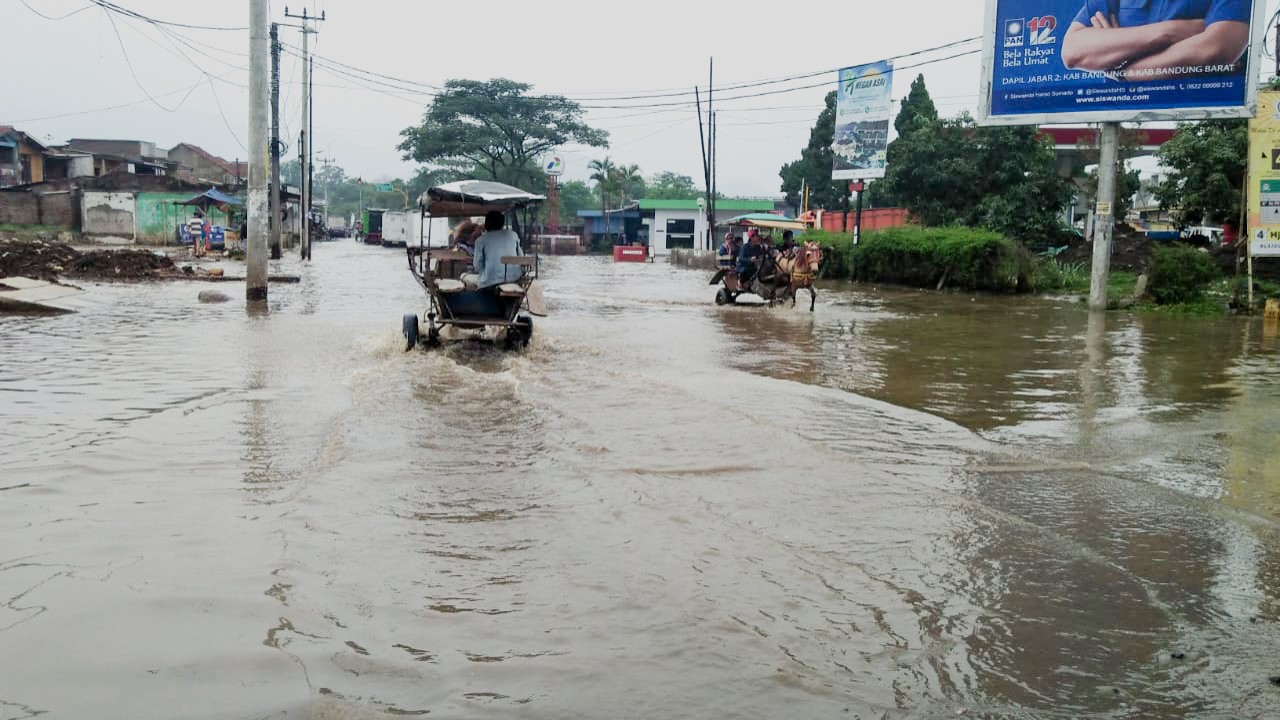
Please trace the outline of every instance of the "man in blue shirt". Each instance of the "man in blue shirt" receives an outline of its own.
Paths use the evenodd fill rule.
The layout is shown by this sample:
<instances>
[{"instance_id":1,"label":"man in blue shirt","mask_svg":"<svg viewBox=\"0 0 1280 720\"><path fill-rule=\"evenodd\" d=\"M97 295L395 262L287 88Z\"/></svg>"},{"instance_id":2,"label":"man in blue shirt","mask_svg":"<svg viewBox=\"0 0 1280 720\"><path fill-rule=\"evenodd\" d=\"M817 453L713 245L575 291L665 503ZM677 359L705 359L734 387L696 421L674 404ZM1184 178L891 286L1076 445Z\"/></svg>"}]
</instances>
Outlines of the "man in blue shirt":
<instances>
[{"instance_id":1,"label":"man in blue shirt","mask_svg":"<svg viewBox=\"0 0 1280 720\"><path fill-rule=\"evenodd\" d=\"M523 270L520 266L508 266L501 261L504 256L520 256L519 236L513 231L505 228L505 217L501 212L489 211L485 218L485 231L475 243L473 265L478 275L477 286L481 290L508 282L516 282L521 278Z\"/></svg>"},{"instance_id":2,"label":"man in blue shirt","mask_svg":"<svg viewBox=\"0 0 1280 720\"><path fill-rule=\"evenodd\" d=\"M1249 44L1249 23L1252 10L1252 0L1087 0L1063 38L1062 59L1067 68L1116 74L1130 81L1156 80L1168 77L1201 74L1222 74L1239 61Z\"/></svg>"},{"instance_id":3,"label":"man in blue shirt","mask_svg":"<svg viewBox=\"0 0 1280 720\"><path fill-rule=\"evenodd\" d=\"M744 286L754 278L760 268L760 261L765 252L762 242L762 238L754 228L749 233L747 244L743 246L737 258L736 271L739 277L739 282Z\"/></svg>"}]
</instances>

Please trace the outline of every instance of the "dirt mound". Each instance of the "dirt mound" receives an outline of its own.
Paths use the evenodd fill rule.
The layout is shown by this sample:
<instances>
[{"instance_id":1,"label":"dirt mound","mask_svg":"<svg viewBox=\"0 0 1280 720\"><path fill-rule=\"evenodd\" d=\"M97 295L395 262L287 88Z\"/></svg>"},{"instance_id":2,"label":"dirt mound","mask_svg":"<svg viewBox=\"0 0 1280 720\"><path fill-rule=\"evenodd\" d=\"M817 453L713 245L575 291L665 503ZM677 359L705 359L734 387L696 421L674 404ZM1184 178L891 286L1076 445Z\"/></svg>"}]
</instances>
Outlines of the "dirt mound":
<instances>
[{"instance_id":1,"label":"dirt mound","mask_svg":"<svg viewBox=\"0 0 1280 720\"><path fill-rule=\"evenodd\" d=\"M1111 269L1138 272L1145 270L1151 251L1152 242L1145 234L1134 230L1126 225L1117 225L1113 233ZM1092 243L1082 238L1074 238L1070 244L1069 249L1060 256L1060 260L1067 263L1082 263L1090 267L1092 260Z\"/></svg>"},{"instance_id":2,"label":"dirt mound","mask_svg":"<svg viewBox=\"0 0 1280 720\"><path fill-rule=\"evenodd\" d=\"M66 276L91 280L134 280L156 278L175 275L177 271L171 258L144 250L99 250L83 254L70 261L66 267Z\"/></svg>"},{"instance_id":3,"label":"dirt mound","mask_svg":"<svg viewBox=\"0 0 1280 720\"><path fill-rule=\"evenodd\" d=\"M0 244L0 277L22 276L47 281L54 281L58 275L64 272L68 264L80 256L77 251L66 245L41 241L15 242Z\"/></svg>"}]
</instances>

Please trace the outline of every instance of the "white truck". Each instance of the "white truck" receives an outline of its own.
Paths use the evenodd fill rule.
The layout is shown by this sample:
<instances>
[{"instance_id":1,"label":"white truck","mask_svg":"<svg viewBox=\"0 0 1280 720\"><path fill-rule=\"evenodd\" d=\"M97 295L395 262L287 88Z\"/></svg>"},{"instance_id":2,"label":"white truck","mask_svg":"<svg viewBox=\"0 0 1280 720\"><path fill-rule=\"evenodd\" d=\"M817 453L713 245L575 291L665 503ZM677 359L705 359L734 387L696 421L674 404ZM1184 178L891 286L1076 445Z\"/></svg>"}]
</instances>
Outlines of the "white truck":
<instances>
[{"instance_id":1,"label":"white truck","mask_svg":"<svg viewBox=\"0 0 1280 720\"><path fill-rule=\"evenodd\" d=\"M420 212L416 210L387 212L383 216L383 232L382 237L384 246L404 247L421 243L436 247L443 247L447 245L450 227L447 218L428 218L430 237L423 235L424 228L423 224L424 220Z\"/></svg>"}]
</instances>

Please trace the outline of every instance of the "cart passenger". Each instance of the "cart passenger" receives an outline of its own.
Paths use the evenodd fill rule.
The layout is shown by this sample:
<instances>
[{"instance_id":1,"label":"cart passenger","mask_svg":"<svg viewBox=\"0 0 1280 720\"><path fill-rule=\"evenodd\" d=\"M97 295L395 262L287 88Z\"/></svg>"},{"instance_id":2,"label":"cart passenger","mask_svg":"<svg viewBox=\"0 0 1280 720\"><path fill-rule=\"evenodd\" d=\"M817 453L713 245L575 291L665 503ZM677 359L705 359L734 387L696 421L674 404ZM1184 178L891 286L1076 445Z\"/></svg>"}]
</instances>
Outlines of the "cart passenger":
<instances>
[{"instance_id":1,"label":"cart passenger","mask_svg":"<svg viewBox=\"0 0 1280 720\"><path fill-rule=\"evenodd\" d=\"M796 248L796 244L794 240L794 233L790 230L783 231L781 249L783 253L788 253Z\"/></svg>"},{"instance_id":2,"label":"cart passenger","mask_svg":"<svg viewBox=\"0 0 1280 720\"><path fill-rule=\"evenodd\" d=\"M759 268L759 264L765 250L762 244L762 238L754 228L749 233L747 244L743 246L737 260L736 270L742 283L747 283L754 277Z\"/></svg>"},{"instance_id":3,"label":"cart passenger","mask_svg":"<svg viewBox=\"0 0 1280 720\"><path fill-rule=\"evenodd\" d=\"M519 266L508 266L501 261L504 256L521 256L519 238L515 232L505 228L505 216L499 211L490 211L485 215L484 232L475 243L474 258L473 264L478 275L477 288L482 289L492 287L508 282L519 281L524 270Z\"/></svg>"},{"instance_id":4,"label":"cart passenger","mask_svg":"<svg viewBox=\"0 0 1280 720\"><path fill-rule=\"evenodd\" d=\"M733 233L725 233L724 241L717 250L717 260L719 268L731 268L734 266L736 251L735 253Z\"/></svg>"},{"instance_id":5,"label":"cart passenger","mask_svg":"<svg viewBox=\"0 0 1280 720\"><path fill-rule=\"evenodd\" d=\"M470 255L474 255L474 239L480 228L473 222L468 220L459 224L450 235L449 242L449 248L462 251Z\"/></svg>"}]
</instances>

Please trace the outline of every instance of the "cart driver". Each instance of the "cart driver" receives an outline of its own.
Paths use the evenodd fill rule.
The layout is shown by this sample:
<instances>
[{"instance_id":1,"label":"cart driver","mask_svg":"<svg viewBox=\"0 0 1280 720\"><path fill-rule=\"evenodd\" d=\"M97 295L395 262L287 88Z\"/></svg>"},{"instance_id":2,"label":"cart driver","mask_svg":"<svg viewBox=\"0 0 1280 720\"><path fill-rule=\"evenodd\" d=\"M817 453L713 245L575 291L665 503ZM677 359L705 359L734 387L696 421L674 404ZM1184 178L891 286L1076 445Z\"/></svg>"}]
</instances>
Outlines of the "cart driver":
<instances>
[{"instance_id":1,"label":"cart driver","mask_svg":"<svg viewBox=\"0 0 1280 720\"><path fill-rule=\"evenodd\" d=\"M483 289L519 280L523 271L520 266L508 266L501 261L504 256L521 256L519 238L515 232L505 228L505 218L502 212L490 211L485 215L484 232L475 243L473 265L478 275L477 288Z\"/></svg>"},{"instance_id":2,"label":"cart driver","mask_svg":"<svg viewBox=\"0 0 1280 720\"><path fill-rule=\"evenodd\" d=\"M765 251L762 238L754 227L749 233L747 244L743 246L738 256L736 270L739 277L739 281L745 285L753 278L759 269L760 261Z\"/></svg>"}]
</instances>

